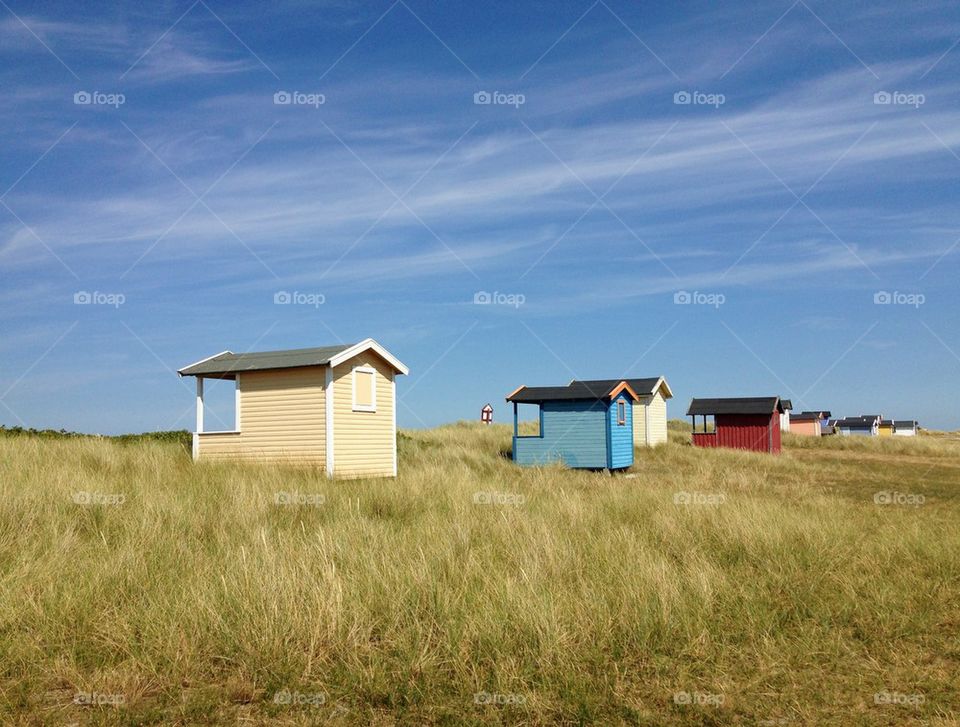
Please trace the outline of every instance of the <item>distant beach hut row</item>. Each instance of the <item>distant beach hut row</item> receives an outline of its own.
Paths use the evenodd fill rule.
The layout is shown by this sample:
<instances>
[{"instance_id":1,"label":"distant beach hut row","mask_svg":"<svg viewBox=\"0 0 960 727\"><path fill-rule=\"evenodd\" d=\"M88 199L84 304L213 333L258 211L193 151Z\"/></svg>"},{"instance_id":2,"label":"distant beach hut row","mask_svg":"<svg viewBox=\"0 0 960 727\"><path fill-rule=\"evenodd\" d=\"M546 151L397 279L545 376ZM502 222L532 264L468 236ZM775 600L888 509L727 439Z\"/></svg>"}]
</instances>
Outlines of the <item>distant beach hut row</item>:
<instances>
[{"instance_id":1,"label":"distant beach hut row","mask_svg":"<svg viewBox=\"0 0 960 727\"><path fill-rule=\"evenodd\" d=\"M196 430L193 436L194 460L263 460L322 466L331 477L393 476L397 475L396 376L409 373L407 367L372 338L357 343L302 349L246 353L220 352L182 368L178 374L196 378ZM514 405L512 459L523 466L561 462L570 467L615 470L632 466L635 447L650 447L667 442L667 401L674 396L664 375L644 378L574 380L563 386L519 387L505 398ZM835 432L847 436L916 436L917 421L887 420L876 414L833 420L829 411L805 411L791 415L792 401L775 396L762 397L693 399L687 411L693 423L692 444L699 447L725 447L772 453L781 452L783 430L816 437ZM204 429L205 381L213 379L234 382L234 426L216 432ZM536 432L520 435L519 407L525 405L537 406ZM490 406L484 408L484 422L492 422L493 412Z\"/></svg>"},{"instance_id":2,"label":"distant beach hut row","mask_svg":"<svg viewBox=\"0 0 960 727\"><path fill-rule=\"evenodd\" d=\"M916 420L892 420L883 418L882 415L862 415L833 420L829 423L839 435L846 436L905 436L912 437L917 435L920 426Z\"/></svg>"}]
</instances>

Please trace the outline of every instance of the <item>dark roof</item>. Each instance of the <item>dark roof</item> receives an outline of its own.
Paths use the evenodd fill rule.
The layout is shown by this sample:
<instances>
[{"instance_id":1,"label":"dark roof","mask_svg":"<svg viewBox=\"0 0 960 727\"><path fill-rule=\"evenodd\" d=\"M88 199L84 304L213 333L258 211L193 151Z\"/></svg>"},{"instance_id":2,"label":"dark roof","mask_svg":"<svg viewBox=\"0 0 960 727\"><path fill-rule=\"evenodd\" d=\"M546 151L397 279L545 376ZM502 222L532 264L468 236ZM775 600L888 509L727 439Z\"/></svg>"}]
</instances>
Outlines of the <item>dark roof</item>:
<instances>
[{"instance_id":1,"label":"dark roof","mask_svg":"<svg viewBox=\"0 0 960 727\"><path fill-rule=\"evenodd\" d=\"M609 391L625 380L629 386L639 395L654 394L655 388L660 381L662 377L649 377L647 378L615 379L616 380L585 380L581 381L577 380L571 381L570 386L579 385L587 385L593 388L605 388Z\"/></svg>"},{"instance_id":2,"label":"dark roof","mask_svg":"<svg viewBox=\"0 0 960 727\"><path fill-rule=\"evenodd\" d=\"M836 425L841 427L852 428L872 428L873 425L880 417L864 416L859 416L857 417L849 417L836 420Z\"/></svg>"},{"instance_id":3,"label":"dark roof","mask_svg":"<svg viewBox=\"0 0 960 727\"><path fill-rule=\"evenodd\" d=\"M688 410L687 415L745 414L771 414L775 412L783 412L782 403L778 396L771 397L717 398L692 399Z\"/></svg>"},{"instance_id":4,"label":"dark roof","mask_svg":"<svg viewBox=\"0 0 960 727\"><path fill-rule=\"evenodd\" d=\"M219 375L230 379L235 372L288 368L326 364L334 356L352 347L357 344L344 344L340 345L311 348L236 354L231 352L225 352L181 369L178 373L182 376L200 375L209 376Z\"/></svg>"},{"instance_id":5,"label":"dark roof","mask_svg":"<svg viewBox=\"0 0 960 727\"><path fill-rule=\"evenodd\" d=\"M802 412L797 414L791 414L790 421L794 422L819 421L821 418L818 412Z\"/></svg>"},{"instance_id":6,"label":"dark roof","mask_svg":"<svg viewBox=\"0 0 960 727\"><path fill-rule=\"evenodd\" d=\"M523 386L506 397L507 401L522 403L541 403L545 401L566 400L599 400L607 398L621 384L627 382L623 380L611 380L613 381L583 382L575 381L566 386L532 387Z\"/></svg>"},{"instance_id":7,"label":"dark roof","mask_svg":"<svg viewBox=\"0 0 960 727\"><path fill-rule=\"evenodd\" d=\"M805 411L800 411L800 415L815 415L822 418L829 418L833 415L830 411L823 411L825 410L817 411Z\"/></svg>"},{"instance_id":8,"label":"dark roof","mask_svg":"<svg viewBox=\"0 0 960 727\"><path fill-rule=\"evenodd\" d=\"M791 410L793 409L792 402L790 399L781 399L781 404L784 410Z\"/></svg>"},{"instance_id":9,"label":"dark roof","mask_svg":"<svg viewBox=\"0 0 960 727\"><path fill-rule=\"evenodd\" d=\"M894 426L898 428L901 427L906 427L913 428L919 423L915 420L894 420Z\"/></svg>"},{"instance_id":10,"label":"dark roof","mask_svg":"<svg viewBox=\"0 0 960 727\"><path fill-rule=\"evenodd\" d=\"M885 426L892 427L894 424L893 420L889 420L885 419L880 422L881 426Z\"/></svg>"}]
</instances>

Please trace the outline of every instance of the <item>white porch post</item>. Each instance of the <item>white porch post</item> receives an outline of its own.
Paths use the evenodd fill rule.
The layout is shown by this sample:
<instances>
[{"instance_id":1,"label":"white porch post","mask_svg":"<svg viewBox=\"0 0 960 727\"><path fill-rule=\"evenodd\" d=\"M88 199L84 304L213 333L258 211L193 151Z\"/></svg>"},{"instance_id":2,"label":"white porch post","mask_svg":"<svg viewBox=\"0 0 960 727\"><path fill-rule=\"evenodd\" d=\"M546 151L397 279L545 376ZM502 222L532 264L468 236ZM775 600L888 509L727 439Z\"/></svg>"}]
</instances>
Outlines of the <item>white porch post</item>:
<instances>
[{"instance_id":1,"label":"white porch post","mask_svg":"<svg viewBox=\"0 0 960 727\"><path fill-rule=\"evenodd\" d=\"M204 405L203 401L204 391L203 378L197 375L196 380L196 428L193 437L193 451L192 451L194 462L199 458L199 434L203 432L204 414Z\"/></svg>"}]
</instances>

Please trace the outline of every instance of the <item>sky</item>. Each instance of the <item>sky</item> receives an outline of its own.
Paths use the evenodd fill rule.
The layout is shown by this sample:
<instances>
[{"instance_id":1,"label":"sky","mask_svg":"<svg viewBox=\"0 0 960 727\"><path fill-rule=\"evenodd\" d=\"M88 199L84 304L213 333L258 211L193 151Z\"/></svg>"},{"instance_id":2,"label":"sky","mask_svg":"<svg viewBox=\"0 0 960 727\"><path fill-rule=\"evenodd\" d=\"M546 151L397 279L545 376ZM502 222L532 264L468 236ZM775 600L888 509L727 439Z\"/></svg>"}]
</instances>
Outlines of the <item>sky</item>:
<instances>
[{"instance_id":1,"label":"sky","mask_svg":"<svg viewBox=\"0 0 960 727\"><path fill-rule=\"evenodd\" d=\"M879 413L939 429L959 429L960 357L960 6L950 2L743 2L637 3L624 0L436 3L423 0L104 3L0 2L0 424L110 433L194 427L194 387L176 369L223 350L238 352L319 346L374 338L411 368L398 382L398 424L409 428L477 418L488 401L498 422L510 419L504 396L521 385L557 385L575 378L666 377L674 392L668 416L682 418L691 397L783 395L799 409L829 409L836 415ZM211 391L211 417L232 393Z\"/></svg>"}]
</instances>

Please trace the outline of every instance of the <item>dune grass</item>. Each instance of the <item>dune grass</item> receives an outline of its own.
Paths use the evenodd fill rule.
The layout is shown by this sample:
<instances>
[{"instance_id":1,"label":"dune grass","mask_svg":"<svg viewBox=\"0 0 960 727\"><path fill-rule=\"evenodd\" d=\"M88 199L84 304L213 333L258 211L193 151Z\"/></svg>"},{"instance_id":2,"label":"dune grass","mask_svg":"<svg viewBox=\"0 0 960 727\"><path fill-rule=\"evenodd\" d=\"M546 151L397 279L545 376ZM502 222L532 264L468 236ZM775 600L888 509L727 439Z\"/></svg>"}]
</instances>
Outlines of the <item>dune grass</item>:
<instances>
[{"instance_id":1,"label":"dune grass","mask_svg":"<svg viewBox=\"0 0 960 727\"><path fill-rule=\"evenodd\" d=\"M88 438L0 437L0 722L30 724L395 724L917 724L960 719L960 644L960 441L950 437L846 442L788 437L782 457L690 447L681 426L672 426L670 444L639 452L629 474L517 468L504 456L511 440L508 427L460 424L400 434L401 474L396 480L328 481L316 470L252 465L194 465L176 442L144 440L133 445Z\"/></svg>"}]
</instances>

